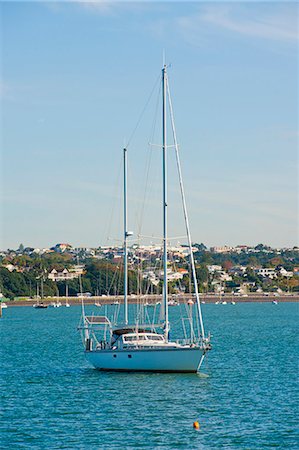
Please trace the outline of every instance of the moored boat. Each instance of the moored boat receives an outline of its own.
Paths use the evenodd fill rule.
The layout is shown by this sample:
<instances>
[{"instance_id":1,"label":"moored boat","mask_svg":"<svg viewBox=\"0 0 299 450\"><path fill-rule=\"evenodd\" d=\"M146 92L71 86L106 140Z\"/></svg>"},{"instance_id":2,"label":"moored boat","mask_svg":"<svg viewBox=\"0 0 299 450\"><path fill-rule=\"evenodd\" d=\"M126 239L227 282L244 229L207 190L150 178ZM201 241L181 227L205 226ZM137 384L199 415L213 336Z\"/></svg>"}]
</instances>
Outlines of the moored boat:
<instances>
[{"instance_id":1,"label":"moored boat","mask_svg":"<svg viewBox=\"0 0 299 450\"><path fill-rule=\"evenodd\" d=\"M123 316L120 321L106 316L86 315L83 296L81 294L82 314L81 322L79 326L87 360L97 369L108 371L142 371L165 372L197 372L200 368L207 352L211 349L210 336L205 334L202 315L187 211L180 164L179 151L174 123L166 66L164 65L162 72L162 164L163 181L162 185L163 197L163 246L163 285L162 302L156 302L160 307L160 320L156 322L151 321L146 322L146 314L137 314L133 320L129 317L128 298L128 239L133 233L128 231L127 220L127 148L123 151L124 169L124 243L123 247L124 299ZM168 147L166 129L167 117L167 105L169 113L172 130L177 166L189 252L191 273L194 289L195 305L192 299L185 304L185 317L181 317L183 337L175 340L170 339L169 306L176 306L178 302L169 300L168 295L168 272L167 268L168 260L168 233L167 169L167 151ZM110 305L120 305L117 300Z\"/></svg>"},{"instance_id":2,"label":"moored boat","mask_svg":"<svg viewBox=\"0 0 299 450\"><path fill-rule=\"evenodd\" d=\"M47 305L42 302L39 302L35 304L32 306L36 309L44 309L48 308L48 305Z\"/></svg>"}]
</instances>

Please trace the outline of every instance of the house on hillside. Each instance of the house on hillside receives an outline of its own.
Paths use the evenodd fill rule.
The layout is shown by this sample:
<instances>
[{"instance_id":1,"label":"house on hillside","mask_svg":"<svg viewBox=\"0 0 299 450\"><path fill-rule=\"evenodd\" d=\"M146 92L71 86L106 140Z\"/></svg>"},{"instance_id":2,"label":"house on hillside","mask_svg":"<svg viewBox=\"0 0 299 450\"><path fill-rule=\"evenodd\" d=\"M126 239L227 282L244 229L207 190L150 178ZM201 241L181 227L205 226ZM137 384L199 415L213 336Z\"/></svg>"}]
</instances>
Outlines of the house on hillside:
<instances>
[{"instance_id":1,"label":"house on hillside","mask_svg":"<svg viewBox=\"0 0 299 450\"><path fill-rule=\"evenodd\" d=\"M212 274L216 272L221 272L222 270L222 266L218 265L207 265L208 272Z\"/></svg>"},{"instance_id":2,"label":"house on hillside","mask_svg":"<svg viewBox=\"0 0 299 450\"><path fill-rule=\"evenodd\" d=\"M56 282L59 281L65 281L74 279L79 277L80 274L84 272L76 271L68 271L65 267L65 269L61 271L56 271L58 270L54 269L48 274L48 279L49 279Z\"/></svg>"},{"instance_id":3,"label":"house on hillside","mask_svg":"<svg viewBox=\"0 0 299 450\"><path fill-rule=\"evenodd\" d=\"M280 267L278 271L278 274L284 277L289 278L293 277L294 273L291 271L287 271L284 267Z\"/></svg>"},{"instance_id":4,"label":"house on hillside","mask_svg":"<svg viewBox=\"0 0 299 450\"><path fill-rule=\"evenodd\" d=\"M266 277L272 279L277 277L277 275L275 269L276 268L257 268L253 271L259 276Z\"/></svg>"},{"instance_id":5,"label":"house on hillside","mask_svg":"<svg viewBox=\"0 0 299 450\"><path fill-rule=\"evenodd\" d=\"M213 253L228 253L232 251L233 249L233 247L231 247L224 245L226 246L218 246L210 247L210 252Z\"/></svg>"},{"instance_id":6,"label":"house on hillside","mask_svg":"<svg viewBox=\"0 0 299 450\"><path fill-rule=\"evenodd\" d=\"M63 253L72 249L72 246L70 244L66 243L58 243L51 249L55 251L55 252L62 253Z\"/></svg>"}]
</instances>

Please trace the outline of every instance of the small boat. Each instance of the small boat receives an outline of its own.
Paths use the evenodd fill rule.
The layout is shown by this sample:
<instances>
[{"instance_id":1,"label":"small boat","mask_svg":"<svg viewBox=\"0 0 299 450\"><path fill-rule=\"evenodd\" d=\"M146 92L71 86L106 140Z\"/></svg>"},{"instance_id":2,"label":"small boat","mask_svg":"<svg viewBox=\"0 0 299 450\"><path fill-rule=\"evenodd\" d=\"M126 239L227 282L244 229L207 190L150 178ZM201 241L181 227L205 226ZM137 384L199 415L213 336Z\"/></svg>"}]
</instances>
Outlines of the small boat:
<instances>
[{"instance_id":1,"label":"small boat","mask_svg":"<svg viewBox=\"0 0 299 450\"><path fill-rule=\"evenodd\" d=\"M273 304L277 305L278 303L278 301L277 300L273 300L272 303Z\"/></svg>"},{"instance_id":2,"label":"small boat","mask_svg":"<svg viewBox=\"0 0 299 450\"><path fill-rule=\"evenodd\" d=\"M175 300L169 300L168 305L169 306L178 306L179 304L179 302Z\"/></svg>"},{"instance_id":3,"label":"small boat","mask_svg":"<svg viewBox=\"0 0 299 450\"><path fill-rule=\"evenodd\" d=\"M48 308L48 305L46 305L42 302L39 302L35 304L34 303L33 308L38 309L44 309Z\"/></svg>"},{"instance_id":4,"label":"small boat","mask_svg":"<svg viewBox=\"0 0 299 450\"><path fill-rule=\"evenodd\" d=\"M60 308L58 307L62 306L61 302L51 302L49 306L55 308Z\"/></svg>"},{"instance_id":5,"label":"small boat","mask_svg":"<svg viewBox=\"0 0 299 450\"><path fill-rule=\"evenodd\" d=\"M231 301L231 305L235 305L237 303L235 301Z\"/></svg>"},{"instance_id":6,"label":"small boat","mask_svg":"<svg viewBox=\"0 0 299 450\"><path fill-rule=\"evenodd\" d=\"M226 305L227 303L225 300L221 302L222 305Z\"/></svg>"},{"instance_id":7,"label":"small boat","mask_svg":"<svg viewBox=\"0 0 299 450\"><path fill-rule=\"evenodd\" d=\"M66 282L66 289L65 296L66 298L65 303L65 307L70 307L70 305L68 301L68 285Z\"/></svg>"},{"instance_id":8,"label":"small boat","mask_svg":"<svg viewBox=\"0 0 299 450\"><path fill-rule=\"evenodd\" d=\"M4 309L8 308L7 304L5 302L1 302L1 306L3 310Z\"/></svg>"},{"instance_id":9,"label":"small boat","mask_svg":"<svg viewBox=\"0 0 299 450\"><path fill-rule=\"evenodd\" d=\"M102 306L99 302L95 302L95 306L100 307Z\"/></svg>"}]
</instances>

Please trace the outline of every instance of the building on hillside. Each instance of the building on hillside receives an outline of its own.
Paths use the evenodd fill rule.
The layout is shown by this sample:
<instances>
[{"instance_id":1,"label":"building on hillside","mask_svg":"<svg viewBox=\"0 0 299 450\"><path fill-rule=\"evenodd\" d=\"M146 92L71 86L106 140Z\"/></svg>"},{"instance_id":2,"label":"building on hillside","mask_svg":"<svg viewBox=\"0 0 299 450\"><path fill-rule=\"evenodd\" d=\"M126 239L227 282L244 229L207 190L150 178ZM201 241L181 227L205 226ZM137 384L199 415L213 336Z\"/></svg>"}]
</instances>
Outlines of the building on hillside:
<instances>
[{"instance_id":1,"label":"building on hillside","mask_svg":"<svg viewBox=\"0 0 299 450\"><path fill-rule=\"evenodd\" d=\"M48 274L48 279L49 279L56 282L59 281L64 281L71 280L77 278L78 278L81 273L81 272L76 271L70 272L72 271L68 271L65 267L65 269L61 271L56 271L58 270L54 269Z\"/></svg>"},{"instance_id":2,"label":"building on hillside","mask_svg":"<svg viewBox=\"0 0 299 450\"><path fill-rule=\"evenodd\" d=\"M276 278L277 276L275 269L276 268L258 268L254 269L254 271L257 275L264 277L267 277L271 279Z\"/></svg>"},{"instance_id":3,"label":"building on hillside","mask_svg":"<svg viewBox=\"0 0 299 450\"><path fill-rule=\"evenodd\" d=\"M53 249L43 248L42 249L38 248L34 248L32 252L30 252L38 255L42 255L46 253L53 253L54 251Z\"/></svg>"},{"instance_id":4,"label":"building on hillside","mask_svg":"<svg viewBox=\"0 0 299 450\"><path fill-rule=\"evenodd\" d=\"M155 273L155 271L154 269L150 269L146 271L145 271L143 275L142 274L143 279L146 279L150 281L153 285L157 286L159 283L159 279Z\"/></svg>"},{"instance_id":5,"label":"building on hillside","mask_svg":"<svg viewBox=\"0 0 299 450\"><path fill-rule=\"evenodd\" d=\"M210 252L215 253L228 253L232 251L233 249L233 247L228 246L224 245L226 246L218 246L210 247Z\"/></svg>"},{"instance_id":6,"label":"building on hillside","mask_svg":"<svg viewBox=\"0 0 299 450\"><path fill-rule=\"evenodd\" d=\"M208 268L209 273L221 272L222 270L222 266L218 265L207 265L207 270Z\"/></svg>"},{"instance_id":7,"label":"building on hillside","mask_svg":"<svg viewBox=\"0 0 299 450\"><path fill-rule=\"evenodd\" d=\"M249 246L245 245L240 245L236 246L233 250L234 252L239 253L243 252L247 252L249 248Z\"/></svg>"},{"instance_id":8,"label":"building on hillside","mask_svg":"<svg viewBox=\"0 0 299 450\"><path fill-rule=\"evenodd\" d=\"M241 266L241 265L239 266L234 266L228 269L228 273L233 275L242 276L246 273L246 266Z\"/></svg>"},{"instance_id":9,"label":"building on hillside","mask_svg":"<svg viewBox=\"0 0 299 450\"><path fill-rule=\"evenodd\" d=\"M173 281L183 279L183 274L179 272L174 272L170 269L167 269L167 277L168 281ZM162 269L159 273L160 280L161 278L162 280L164 276L164 272Z\"/></svg>"},{"instance_id":10,"label":"building on hillside","mask_svg":"<svg viewBox=\"0 0 299 450\"><path fill-rule=\"evenodd\" d=\"M77 264L79 265L75 265L69 268L69 272L73 274L76 274L77 278L79 275L83 275L85 272L85 265L83 264L81 265Z\"/></svg>"},{"instance_id":11,"label":"building on hillside","mask_svg":"<svg viewBox=\"0 0 299 450\"><path fill-rule=\"evenodd\" d=\"M235 293L242 295L247 295L255 286L255 282L244 282L235 288Z\"/></svg>"},{"instance_id":12,"label":"building on hillside","mask_svg":"<svg viewBox=\"0 0 299 450\"><path fill-rule=\"evenodd\" d=\"M294 273L291 271L287 271L284 267L280 267L278 271L278 274L284 277L289 278L293 277Z\"/></svg>"},{"instance_id":13,"label":"building on hillside","mask_svg":"<svg viewBox=\"0 0 299 450\"><path fill-rule=\"evenodd\" d=\"M12 264L9 263L2 266L7 269L10 272L17 271L17 266L16 266Z\"/></svg>"},{"instance_id":14,"label":"building on hillside","mask_svg":"<svg viewBox=\"0 0 299 450\"><path fill-rule=\"evenodd\" d=\"M220 271L222 272L218 272L219 276L219 280L227 282L225 281L232 281L232 276L228 274L224 271Z\"/></svg>"},{"instance_id":15,"label":"building on hillside","mask_svg":"<svg viewBox=\"0 0 299 450\"><path fill-rule=\"evenodd\" d=\"M122 262L123 258L123 255L121 254L114 254L112 260L112 262L117 264L121 262Z\"/></svg>"},{"instance_id":16,"label":"building on hillside","mask_svg":"<svg viewBox=\"0 0 299 450\"><path fill-rule=\"evenodd\" d=\"M189 273L190 272L186 269L182 268L178 268L177 271L179 273L181 273L184 277L184 275L188 275Z\"/></svg>"},{"instance_id":17,"label":"building on hillside","mask_svg":"<svg viewBox=\"0 0 299 450\"><path fill-rule=\"evenodd\" d=\"M63 253L72 249L72 246L70 244L64 243L59 243L50 249L53 250L59 253Z\"/></svg>"}]
</instances>

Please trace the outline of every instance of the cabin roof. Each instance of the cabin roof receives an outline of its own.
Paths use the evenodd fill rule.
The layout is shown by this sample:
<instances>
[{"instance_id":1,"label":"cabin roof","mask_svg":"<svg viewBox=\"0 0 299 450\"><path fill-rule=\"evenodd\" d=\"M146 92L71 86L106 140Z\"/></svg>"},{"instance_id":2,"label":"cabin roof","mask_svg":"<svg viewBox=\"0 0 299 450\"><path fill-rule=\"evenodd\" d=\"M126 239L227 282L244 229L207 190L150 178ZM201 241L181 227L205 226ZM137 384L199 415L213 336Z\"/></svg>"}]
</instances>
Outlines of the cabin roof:
<instances>
[{"instance_id":1,"label":"cabin roof","mask_svg":"<svg viewBox=\"0 0 299 450\"><path fill-rule=\"evenodd\" d=\"M140 327L133 326L135 327L128 327L115 329L113 330L113 334L120 336L121 335L131 333L136 333L137 328L138 330L138 332L145 333L154 333L152 329L148 328Z\"/></svg>"}]
</instances>

